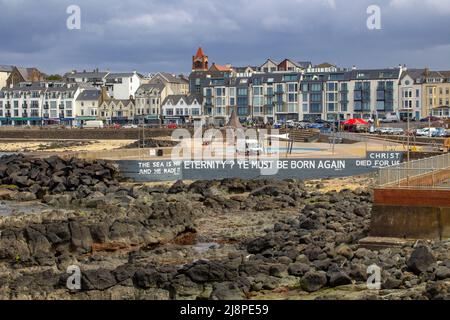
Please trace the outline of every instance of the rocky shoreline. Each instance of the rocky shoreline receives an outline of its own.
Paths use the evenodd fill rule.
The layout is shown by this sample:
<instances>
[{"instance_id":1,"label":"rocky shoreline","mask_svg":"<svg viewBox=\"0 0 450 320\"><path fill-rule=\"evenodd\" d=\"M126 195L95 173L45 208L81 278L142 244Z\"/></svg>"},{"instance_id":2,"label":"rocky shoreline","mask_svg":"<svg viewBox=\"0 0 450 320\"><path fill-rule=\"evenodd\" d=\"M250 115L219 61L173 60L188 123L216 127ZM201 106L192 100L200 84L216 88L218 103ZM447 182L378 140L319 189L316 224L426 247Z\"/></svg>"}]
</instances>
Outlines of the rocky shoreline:
<instances>
[{"instance_id":1,"label":"rocky shoreline","mask_svg":"<svg viewBox=\"0 0 450 320\"><path fill-rule=\"evenodd\" d=\"M282 181L229 179L218 181L198 181L188 184L179 181L170 186L130 184L122 181L113 163L59 158L37 159L16 155L0 158L0 200L46 204L47 209L39 214L0 216L0 299L450 299L450 241L428 242L423 241L397 248L372 250L361 247L358 241L368 235L369 230L372 194L369 188L331 190L320 184L291 180ZM71 291L66 287L67 267L73 265L81 267L81 291ZM369 290L366 285L367 267L375 264L381 268L381 290Z\"/></svg>"}]
</instances>

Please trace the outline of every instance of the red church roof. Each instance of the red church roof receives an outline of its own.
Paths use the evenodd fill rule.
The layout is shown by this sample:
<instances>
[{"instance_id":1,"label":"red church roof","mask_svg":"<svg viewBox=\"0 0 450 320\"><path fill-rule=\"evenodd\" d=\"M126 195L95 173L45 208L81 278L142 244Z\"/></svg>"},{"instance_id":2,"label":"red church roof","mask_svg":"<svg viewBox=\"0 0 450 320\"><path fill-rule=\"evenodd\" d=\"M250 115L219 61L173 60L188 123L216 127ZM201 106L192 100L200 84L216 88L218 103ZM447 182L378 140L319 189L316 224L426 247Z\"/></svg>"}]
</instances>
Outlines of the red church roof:
<instances>
[{"instance_id":1,"label":"red church roof","mask_svg":"<svg viewBox=\"0 0 450 320\"><path fill-rule=\"evenodd\" d=\"M205 56L205 55L202 48L200 47L199 47L195 56L195 58L201 58Z\"/></svg>"}]
</instances>

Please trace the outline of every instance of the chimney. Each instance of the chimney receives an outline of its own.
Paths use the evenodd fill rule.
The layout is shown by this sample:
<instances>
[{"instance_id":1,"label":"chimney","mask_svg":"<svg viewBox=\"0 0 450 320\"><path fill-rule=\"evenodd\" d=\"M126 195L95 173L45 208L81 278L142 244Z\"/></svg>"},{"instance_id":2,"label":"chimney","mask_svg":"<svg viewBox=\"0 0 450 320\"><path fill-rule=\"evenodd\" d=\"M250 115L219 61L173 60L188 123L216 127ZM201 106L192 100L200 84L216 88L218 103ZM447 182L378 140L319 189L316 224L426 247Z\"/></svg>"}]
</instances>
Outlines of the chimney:
<instances>
[{"instance_id":1,"label":"chimney","mask_svg":"<svg viewBox=\"0 0 450 320\"><path fill-rule=\"evenodd\" d=\"M352 70L357 70L357 68L354 64L352 67Z\"/></svg>"}]
</instances>

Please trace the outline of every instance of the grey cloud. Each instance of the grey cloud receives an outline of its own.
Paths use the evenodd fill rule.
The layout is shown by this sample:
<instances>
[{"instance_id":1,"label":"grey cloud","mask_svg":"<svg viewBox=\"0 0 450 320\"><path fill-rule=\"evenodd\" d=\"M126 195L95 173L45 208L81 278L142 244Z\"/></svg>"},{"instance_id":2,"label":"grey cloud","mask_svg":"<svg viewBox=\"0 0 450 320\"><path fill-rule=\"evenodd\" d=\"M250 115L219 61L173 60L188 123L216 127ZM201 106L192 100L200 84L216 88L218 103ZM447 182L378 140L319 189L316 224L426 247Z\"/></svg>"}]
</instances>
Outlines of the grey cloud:
<instances>
[{"instance_id":1,"label":"grey cloud","mask_svg":"<svg viewBox=\"0 0 450 320\"><path fill-rule=\"evenodd\" d=\"M438 69L450 69L448 58L450 54L450 0L357 0L231 0L227 1L211 0L98 0L0 0L0 64L13 64L39 67L47 72L64 72L72 68L91 69L96 67L120 71L133 70L148 72L163 70L174 72L189 72L192 55L200 44L213 61L221 64L254 65L261 64L268 56L278 60L287 57L298 60L311 60L317 63L328 61L344 66L356 65L363 67L393 66L402 63L419 67L427 66ZM66 8L72 4L80 5L82 12L82 30L71 31L66 29ZM366 27L367 7L375 2L381 7L382 19L382 30L369 31Z\"/></svg>"}]
</instances>

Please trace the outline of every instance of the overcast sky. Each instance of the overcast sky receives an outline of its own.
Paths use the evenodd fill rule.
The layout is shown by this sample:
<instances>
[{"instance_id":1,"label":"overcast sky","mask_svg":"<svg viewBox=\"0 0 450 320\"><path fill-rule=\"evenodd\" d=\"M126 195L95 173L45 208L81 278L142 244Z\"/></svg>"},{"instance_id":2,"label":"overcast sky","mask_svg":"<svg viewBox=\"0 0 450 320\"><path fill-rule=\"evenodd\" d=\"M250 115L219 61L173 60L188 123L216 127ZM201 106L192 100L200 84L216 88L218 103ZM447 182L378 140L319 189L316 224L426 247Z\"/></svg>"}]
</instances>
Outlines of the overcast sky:
<instances>
[{"instance_id":1,"label":"overcast sky","mask_svg":"<svg viewBox=\"0 0 450 320\"><path fill-rule=\"evenodd\" d=\"M298 61L311 61L316 64L326 61L345 67L357 66L361 68L396 66L401 63L413 67L429 67L433 69L450 69L450 0L107 0L0 0L0 64L35 66L47 73L63 73L72 69L85 70L97 68L114 71L129 71L136 70L143 73L162 71L177 73L189 73L192 56L201 44L211 63L240 65L260 65L269 57L279 61L285 57ZM68 5L78 5L81 9L81 30L67 30L66 21L69 16L66 12ZM366 25L368 15L366 11L369 5L378 5L381 9L381 30L369 30Z\"/></svg>"}]
</instances>

